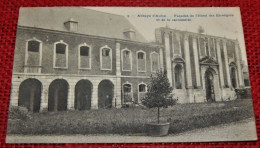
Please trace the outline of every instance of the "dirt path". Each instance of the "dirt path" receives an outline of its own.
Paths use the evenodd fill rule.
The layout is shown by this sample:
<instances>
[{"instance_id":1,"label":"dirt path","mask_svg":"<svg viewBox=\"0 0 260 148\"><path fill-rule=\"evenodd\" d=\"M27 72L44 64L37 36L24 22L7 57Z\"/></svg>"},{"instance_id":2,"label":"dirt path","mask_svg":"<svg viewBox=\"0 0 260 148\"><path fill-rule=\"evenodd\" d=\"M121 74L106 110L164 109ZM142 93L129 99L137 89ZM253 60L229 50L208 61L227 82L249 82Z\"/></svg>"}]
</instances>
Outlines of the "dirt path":
<instances>
[{"instance_id":1,"label":"dirt path","mask_svg":"<svg viewBox=\"0 0 260 148\"><path fill-rule=\"evenodd\" d=\"M245 120L233 123L225 124L207 128L193 130L179 134L175 134L169 135L165 137L149 137L142 135L133 136L119 135L74 135L56 136L52 135L50 136L46 135L42 136L31 136L11 135L7 136L6 141L8 143L112 143L132 143L155 142L195 142L202 141L200 142L213 141L249 141L256 140L257 138L255 127L254 118Z\"/></svg>"}]
</instances>

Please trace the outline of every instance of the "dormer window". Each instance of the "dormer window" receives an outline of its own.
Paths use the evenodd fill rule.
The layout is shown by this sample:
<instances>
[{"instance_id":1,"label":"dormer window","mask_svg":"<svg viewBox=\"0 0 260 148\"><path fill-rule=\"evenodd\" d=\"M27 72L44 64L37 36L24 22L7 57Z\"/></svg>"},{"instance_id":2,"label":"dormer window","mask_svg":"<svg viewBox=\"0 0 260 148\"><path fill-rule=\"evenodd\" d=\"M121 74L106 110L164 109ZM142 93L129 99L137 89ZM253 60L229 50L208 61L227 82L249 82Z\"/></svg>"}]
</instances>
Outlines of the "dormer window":
<instances>
[{"instance_id":1,"label":"dormer window","mask_svg":"<svg viewBox=\"0 0 260 148\"><path fill-rule=\"evenodd\" d=\"M136 36L135 31L134 29L126 29L123 33L125 38L131 40L135 40Z\"/></svg>"},{"instance_id":2,"label":"dormer window","mask_svg":"<svg viewBox=\"0 0 260 148\"><path fill-rule=\"evenodd\" d=\"M73 32L77 32L78 28L78 22L72 18L71 18L63 24L65 25L65 26L67 30Z\"/></svg>"}]
</instances>

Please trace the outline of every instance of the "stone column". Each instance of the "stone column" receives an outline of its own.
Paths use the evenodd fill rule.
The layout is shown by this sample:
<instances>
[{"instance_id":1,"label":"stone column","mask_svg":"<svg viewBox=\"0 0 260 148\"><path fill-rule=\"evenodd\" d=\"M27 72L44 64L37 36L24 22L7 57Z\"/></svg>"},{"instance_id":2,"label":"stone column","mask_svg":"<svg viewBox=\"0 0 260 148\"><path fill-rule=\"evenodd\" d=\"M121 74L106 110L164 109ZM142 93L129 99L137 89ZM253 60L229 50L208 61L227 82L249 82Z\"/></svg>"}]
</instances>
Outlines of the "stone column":
<instances>
[{"instance_id":1,"label":"stone column","mask_svg":"<svg viewBox=\"0 0 260 148\"><path fill-rule=\"evenodd\" d=\"M19 92L19 87L22 82L23 81L18 79L19 75L17 75L13 74L11 88L10 103L10 105L14 106L18 106Z\"/></svg>"},{"instance_id":2,"label":"stone column","mask_svg":"<svg viewBox=\"0 0 260 148\"><path fill-rule=\"evenodd\" d=\"M74 109L75 96L74 91L75 93L75 84L72 82L70 82L69 85L68 99L68 103L67 108L69 110L74 110L75 108Z\"/></svg>"},{"instance_id":3,"label":"stone column","mask_svg":"<svg viewBox=\"0 0 260 148\"><path fill-rule=\"evenodd\" d=\"M185 34L184 37L184 45L185 61L185 66L186 76L187 84L186 88L192 88L192 81L191 77L192 77L191 73L191 69L190 56L189 45L188 38L188 34Z\"/></svg>"},{"instance_id":4,"label":"stone column","mask_svg":"<svg viewBox=\"0 0 260 148\"><path fill-rule=\"evenodd\" d=\"M218 39L216 39L216 43L217 49L216 50L218 60L217 58L217 60L219 65L218 69L219 67L219 73L220 83L220 87L223 88L224 88L224 81L223 68L223 64L226 65L224 64L226 63L222 63L221 53L220 46L220 40Z\"/></svg>"},{"instance_id":5,"label":"stone column","mask_svg":"<svg viewBox=\"0 0 260 148\"><path fill-rule=\"evenodd\" d=\"M235 43L235 52L237 67L238 75L239 87L242 87L243 89L244 85L244 81L243 74L241 66L241 57L240 59L241 55L240 57L241 54L239 46L239 42L237 40Z\"/></svg>"},{"instance_id":6,"label":"stone column","mask_svg":"<svg viewBox=\"0 0 260 148\"><path fill-rule=\"evenodd\" d=\"M196 83L198 88L201 88L201 80L200 75L201 77L200 72L200 68L198 54L197 43L196 38L198 37L194 36L192 37L193 45L194 59L195 69Z\"/></svg>"},{"instance_id":7,"label":"stone column","mask_svg":"<svg viewBox=\"0 0 260 148\"><path fill-rule=\"evenodd\" d=\"M121 60L121 56L120 53L121 55L120 48L120 43L116 43L116 79L115 86L114 90L115 90L114 94L115 94L114 98L112 102L113 102L112 106L115 106L117 108L121 107L121 102L122 104L121 99L121 63L119 62L121 62L120 58Z\"/></svg>"},{"instance_id":8,"label":"stone column","mask_svg":"<svg viewBox=\"0 0 260 148\"><path fill-rule=\"evenodd\" d=\"M170 83L170 86L172 86L172 74L171 61L170 46L169 33L165 32L164 37L165 41L164 39L165 43L165 57L166 63L167 77Z\"/></svg>"},{"instance_id":9,"label":"stone column","mask_svg":"<svg viewBox=\"0 0 260 148\"><path fill-rule=\"evenodd\" d=\"M225 67L227 76L227 80L229 88L231 88L232 84L231 86L231 81L230 74L229 65L227 51L226 40L223 40L223 47L224 53Z\"/></svg>"},{"instance_id":10,"label":"stone column","mask_svg":"<svg viewBox=\"0 0 260 148\"><path fill-rule=\"evenodd\" d=\"M44 82L42 82L42 87L41 98L40 111L45 111L43 110L48 111L48 91L50 83L49 80Z\"/></svg>"},{"instance_id":11,"label":"stone column","mask_svg":"<svg viewBox=\"0 0 260 148\"><path fill-rule=\"evenodd\" d=\"M93 81L93 89L92 87L93 91L92 89L91 103L91 109L98 109L98 86L99 82L97 81Z\"/></svg>"},{"instance_id":12,"label":"stone column","mask_svg":"<svg viewBox=\"0 0 260 148\"><path fill-rule=\"evenodd\" d=\"M163 60L163 53L162 48L159 49L160 55L160 66L161 70L164 70L164 66L163 63L164 65Z\"/></svg>"}]
</instances>

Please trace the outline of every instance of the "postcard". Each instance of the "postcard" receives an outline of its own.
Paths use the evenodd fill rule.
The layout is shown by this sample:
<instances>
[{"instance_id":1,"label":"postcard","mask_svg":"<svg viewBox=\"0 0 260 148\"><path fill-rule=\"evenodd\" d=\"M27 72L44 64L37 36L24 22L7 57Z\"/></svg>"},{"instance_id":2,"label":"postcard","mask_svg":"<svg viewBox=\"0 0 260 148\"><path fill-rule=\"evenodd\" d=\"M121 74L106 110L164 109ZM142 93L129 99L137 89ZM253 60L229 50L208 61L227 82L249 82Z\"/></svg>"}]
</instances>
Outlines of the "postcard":
<instances>
[{"instance_id":1,"label":"postcard","mask_svg":"<svg viewBox=\"0 0 260 148\"><path fill-rule=\"evenodd\" d=\"M123 7L22 7L19 12L13 69L6 143L124 143L179 142L239 141L253 141L257 140L256 130L248 68L241 16L239 7L212 8L189 8Z\"/></svg>"}]
</instances>

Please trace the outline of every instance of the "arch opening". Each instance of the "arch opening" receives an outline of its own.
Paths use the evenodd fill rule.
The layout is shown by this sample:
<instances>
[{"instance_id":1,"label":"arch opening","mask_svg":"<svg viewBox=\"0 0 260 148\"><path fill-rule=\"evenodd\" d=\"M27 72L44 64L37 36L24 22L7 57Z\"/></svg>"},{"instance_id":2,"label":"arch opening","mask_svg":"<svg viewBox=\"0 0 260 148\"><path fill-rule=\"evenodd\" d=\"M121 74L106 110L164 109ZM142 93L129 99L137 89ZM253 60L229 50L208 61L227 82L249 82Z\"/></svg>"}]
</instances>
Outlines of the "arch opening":
<instances>
[{"instance_id":1,"label":"arch opening","mask_svg":"<svg viewBox=\"0 0 260 148\"><path fill-rule=\"evenodd\" d=\"M231 81L233 88L237 88L237 82L236 71L235 67L232 67L231 70L231 75L230 73L231 79Z\"/></svg>"},{"instance_id":2,"label":"arch opening","mask_svg":"<svg viewBox=\"0 0 260 148\"><path fill-rule=\"evenodd\" d=\"M215 102L215 98L214 87L214 75L210 70L209 68L205 73L205 82L206 96L206 100L209 102Z\"/></svg>"},{"instance_id":3,"label":"arch opening","mask_svg":"<svg viewBox=\"0 0 260 148\"><path fill-rule=\"evenodd\" d=\"M68 92L69 86L66 80L60 79L56 79L51 83L49 87L48 104L48 110L51 111L63 111L67 110L67 108Z\"/></svg>"},{"instance_id":4,"label":"arch opening","mask_svg":"<svg viewBox=\"0 0 260 148\"><path fill-rule=\"evenodd\" d=\"M26 107L29 111L35 112L39 112L40 108L41 99L41 95L42 85L40 81L36 79L32 79L30 78L28 79L23 81L20 85L19 89L18 106Z\"/></svg>"},{"instance_id":5,"label":"arch opening","mask_svg":"<svg viewBox=\"0 0 260 148\"><path fill-rule=\"evenodd\" d=\"M112 106L112 100L114 96L114 84L109 80L103 80L99 83L98 88L98 108L111 108Z\"/></svg>"},{"instance_id":6,"label":"arch opening","mask_svg":"<svg viewBox=\"0 0 260 148\"><path fill-rule=\"evenodd\" d=\"M77 83L75 87L75 101L74 103L75 107L73 107L77 110L87 110L91 108L91 101L93 85L92 84L89 80L81 80L78 82Z\"/></svg>"},{"instance_id":7,"label":"arch opening","mask_svg":"<svg viewBox=\"0 0 260 148\"><path fill-rule=\"evenodd\" d=\"M178 89L182 89L182 67L180 65L176 65L174 69L175 75L175 88Z\"/></svg>"}]
</instances>

